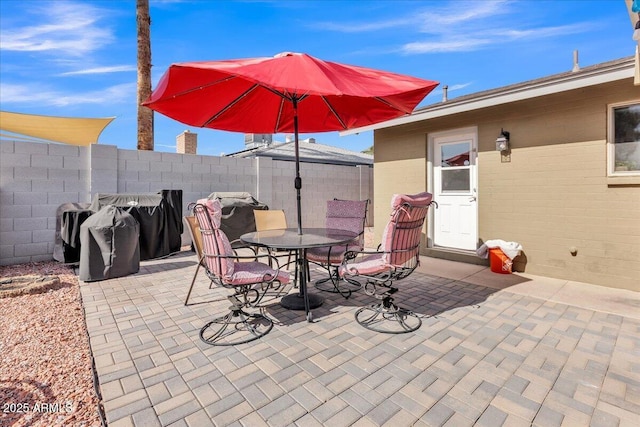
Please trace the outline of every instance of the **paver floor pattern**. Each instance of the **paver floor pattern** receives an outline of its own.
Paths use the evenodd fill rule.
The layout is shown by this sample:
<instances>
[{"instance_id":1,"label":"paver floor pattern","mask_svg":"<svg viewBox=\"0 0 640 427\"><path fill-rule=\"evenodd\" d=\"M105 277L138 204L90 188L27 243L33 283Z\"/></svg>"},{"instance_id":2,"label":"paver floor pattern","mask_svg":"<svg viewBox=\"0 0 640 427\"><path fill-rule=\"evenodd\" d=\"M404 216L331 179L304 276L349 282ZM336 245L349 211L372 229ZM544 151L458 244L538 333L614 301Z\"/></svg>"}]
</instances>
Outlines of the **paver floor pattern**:
<instances>
[{"instance_id":1,"label":"paver floor pattern","mask_svg":"<svg viewBox=\"0 0 640 427\"><path fill-rule=\"evenodd\" d=\"M640 321L630 317L603 313L417 272L397 284L396 302L422 316L423 326L415 333L396 335L380 334L366 330L355 322L354 311L376 300L360 291L347 300L336 294L322 293L326 303L313 311L316 323L306 323L303 312L286 310L278 304L279 295L270 295L263 303L263 312L274 320L275 327L265 338L233 347L212 347L200 342L198 331L209 319L228 310L227 289L209 289L207 277L200 273L189 307L182 304L197 262L189 251L168 258L144 263L137 275L80 285L108 426L314 426L412 426L640 426Z\"/></svg>"}]
</instances>

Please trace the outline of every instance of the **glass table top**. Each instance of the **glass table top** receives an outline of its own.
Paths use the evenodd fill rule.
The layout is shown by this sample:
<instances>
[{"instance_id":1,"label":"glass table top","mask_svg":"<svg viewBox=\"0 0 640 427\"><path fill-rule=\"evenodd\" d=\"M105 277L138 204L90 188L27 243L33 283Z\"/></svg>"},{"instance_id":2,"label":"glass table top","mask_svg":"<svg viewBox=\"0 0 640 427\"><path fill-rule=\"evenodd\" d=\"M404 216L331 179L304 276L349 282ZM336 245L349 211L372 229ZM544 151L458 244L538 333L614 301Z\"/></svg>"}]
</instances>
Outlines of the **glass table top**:
<instances>
[{"instance_id":1,"label":"glass table top","mask_svg":"<svg viewBox=\"0 0 640 427\"><path fill-rule=\"evenodd\" d=\"M303 235L298 234L297 228L289 228L252 232L243 234L240 238L243 242L254 245L259 245L279 249L297 249L328 246L338 245L350 242L358 236L357 233L345 230L325 228L302 228Z\"/></svg>"}]
</instances>

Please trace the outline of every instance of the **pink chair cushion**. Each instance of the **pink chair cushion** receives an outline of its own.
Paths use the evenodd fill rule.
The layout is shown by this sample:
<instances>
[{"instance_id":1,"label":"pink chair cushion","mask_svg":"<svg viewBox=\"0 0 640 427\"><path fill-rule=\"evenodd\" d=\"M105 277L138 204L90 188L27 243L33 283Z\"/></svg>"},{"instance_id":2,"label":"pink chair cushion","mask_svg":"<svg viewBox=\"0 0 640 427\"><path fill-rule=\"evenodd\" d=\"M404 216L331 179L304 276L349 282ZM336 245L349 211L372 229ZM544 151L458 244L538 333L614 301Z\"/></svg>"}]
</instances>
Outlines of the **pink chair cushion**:
<instances>
[{"instance_id":1,"label":"pink chair cushion","mask_svg":"<svg viewBox=\"0 0 640 427\"><path fill-rule=\"evenodd\" d=\"M195 209L195 214L201 231L203 246L203 253L214 256L205 256L205 261L209 270L215 274L225 278L229 278L233 275L234 269L234 263L232 259L226 258L219 258L215 256L234 256L235 255L228 239L224 232L219 229L222 209L220 202L216 199L212 200L202 199L197 202L205 207L205 209Z\"/></svg>"},{"instance_id":2,"label":"pink chair cushion","mask_svg":"<svg viewBox=\"0 0 640 427\"><path fill-rule=\"evenodd\" d=\"M312 248L307 251L307 258L312 261L326 264L330 251L331 255L330 264L341 264L345 251L361 251L363 247L364 233L364 223L368 201L336 200L329 200L327 203L327 211L325 223L326 228L345 230L360 234L359 236L347 245L328 247Z\"/></svg>"},{"instance_id":3,"label":"pink chair cushion","mask_svg":"<svg viewBox=\"0 0 640 427\"><path fill-rule=\"evenodd\" d=\"M289 273L276 270L261 262L236 262L231 258L219 258L215 256L205 256L205 260L208 270L221 277L224 283L240 286L240 285L255 284L270 280L274 278L284 284L289 283ZM225 233L220 228L222 209L219 199L200 199L197 203L206 209L194 209L201 230L204 254L228 256L234 256L235 254Z\"/></svg>"},{"instance_id":4,"label":"pink chair cushion","mask_svg":"<svg viewBox=\"0 0 640 427\"><path fill-rule=\"evenodd\" d=\"M326 228L338 229L343 230L351 231L359 234L363 232L364 221L364 217L356 218L332 217L328 217L325 222Z\"/></svg>"},{"instance_id":5,"label":"pink chair cushion","mask_svg":"<svg viewBox=\"0 0 640 427\"><path fill-rule=\"evenodd\" d=\"M391 204L392 209L394 209L406 202L414 206L427 206L431 203L433 196L431 193L426 192L422 192L414 195L396 194L392 195Z\"/></svg>"},{"instance_id":6,"label":"pink chair cushion","mask_svg":"<svg viewBox=\"0 0 640 427\"><path fill-rule=\"evenodd\" d=\"M327 203L327 211L326 218L359 218L362 220L366 214L367 200L360 201L346 200L329 200Z\"/></svg>"},{"instance_id":7,"label":"pink chair cushion","mask_svg":"<svg viewBox=\"0 0 640 427\"><path fill-rule=\"evenodd\" d=\"M217 199L199 199L196 204L200 204L206 207L209 213L209 218L210 216L214 228L217 229L221 227L222 207L220 201Z\"/></svg>"},{"instance_id":8,"label":"pink chair cushion","mask_svg":"<svg viewBox=\"0 0 640 427\"><path fill-rule=\"evenodd\" d=\"M265 281L269 281L273 278L283 284L287 284L290 280L289 273L274 269L263 263L253 261L255 262L240 262L236 263L234 271L230 277L225 279L226 283L239 286L244 285L261 283Z\"/></svg>"},{"instance_id":9,"label":"pink chair cushion","mask_svg":"<svg viewBox=\"0 0 640 427\"><path fill-rule=\"evenodd\" d=\"M346 275L376 275L393 268L385 261L384 257L378 254L365 256L360 262L340 266L338 271L341 278Z\"/></svg>"},{"instance_id":10,"label":"pink chair cushion","mask_svg":"<svg viewBox=\"0 0 640 427\"><path fill-rule=\"evenodd\" d=\"M339 275L350 274L360 274L369 275L381 273L391 268L404 266L414 260L418 253L417 249L404 251L402 250L414 248L419 242L421 235L421 229L413 227L408 229L396 228L397 224L423 222L428 209L404 209L402 204L407 203L416 208L424 208L429 206L432 200L432 193L424 192L413 195L394 194L391 201L392 210L390 219L383 232L380 254L370 255L358 262L342 266L339 270Z\"/></svg>"},{"instance_id":11,"label":"pink chair cushion","mask_svg":"<svg viewBox=\"0 0 640 427\"><path fill-rule=\"evenodd\" d=\"M427 207L432 201L433 195L427 192L423 192L414 195L396 194L392 195L391 204L392 210L391 219L384 229L381 242L381 251L388 252L395 250L410 248L418 242L420 237L419 232L416 236L416 230L410 230L396 229L395 242L391 240L394 239L393 231L395 227L394 221L405 222L410 222L418 220L422 220L423 217L417 218L411 218L408 212L398 214L397 210L402 208L403 203L407 203L414 207ZM385 253L385 261L390 264L400 266L413 257L415 255L408 252L396 252L395 254ZM426 215L426 211L419 210L418 213Z\"/></svg>"},{"instance_id":12,"label":"pink chair cushion","mask_svg":"<svg viewBox=\"0 0 640 427\"><path fill-rule=\"evenodd\" d=\"M364 233L364 223L368 201L366 200L361 201L343 200L329 200L327 203L327 210L325 224L327 228L331 228L351 231L360 234ZM357 240L361 240L362 234Z\"/></svg>"}]
</instances>

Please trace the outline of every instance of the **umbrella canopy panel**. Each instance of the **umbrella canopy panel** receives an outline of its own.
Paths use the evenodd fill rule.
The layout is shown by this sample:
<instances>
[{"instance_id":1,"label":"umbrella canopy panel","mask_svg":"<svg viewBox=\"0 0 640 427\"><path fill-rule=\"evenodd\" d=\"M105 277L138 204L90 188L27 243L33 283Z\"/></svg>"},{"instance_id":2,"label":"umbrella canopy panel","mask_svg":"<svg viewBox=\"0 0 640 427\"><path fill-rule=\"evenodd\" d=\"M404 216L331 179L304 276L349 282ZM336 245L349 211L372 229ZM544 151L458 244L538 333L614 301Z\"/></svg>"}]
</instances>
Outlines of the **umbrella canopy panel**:
<instances>
[{"instance_id":1,"label":"umbrella canopy panel","mask_svg":"<svg viewBox=\"0 0 640 427\"><path fill-rule=\"evenodd\" d=\"M414 107L439 83L399 74L325 61L303 54L286 53L270 58L181 63L170 66L149 99L144 104L161 113L189 125L230 131L262 133L295 132L294 118L297 104L298 131L305 133L333 131L359 127L391 119L411 113Z\"/></svg>"}]
</instances>

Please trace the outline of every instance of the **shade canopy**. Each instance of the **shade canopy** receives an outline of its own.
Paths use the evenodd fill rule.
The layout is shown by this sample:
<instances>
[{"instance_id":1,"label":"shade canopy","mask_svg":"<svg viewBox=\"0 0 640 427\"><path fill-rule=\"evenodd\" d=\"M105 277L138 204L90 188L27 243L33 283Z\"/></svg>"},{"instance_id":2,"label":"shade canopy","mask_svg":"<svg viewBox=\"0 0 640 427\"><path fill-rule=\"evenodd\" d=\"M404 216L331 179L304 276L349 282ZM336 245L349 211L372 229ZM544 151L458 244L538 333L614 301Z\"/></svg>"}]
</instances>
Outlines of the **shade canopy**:
<instances>
[{"instance_id":1,"label":"shade canopy","mask_svg":"<svg viewBox=\"0 0 640 427\"><path fill-rule=\"evenodd\" d=\"M294 115L296 107L292 101L297 100L298 132L308 133L345 130L387 120L411 113L415 107L438 83L433 81L372 69L326 61L304 54L284 53L272 57L202 62L190 62L171 65L148 100L143 105L188 125L231 131L254 133L272 133L295 132Z\"/></svg>"},{"instance_id":2,"label":"shade canopy","mask_svg":"<svg viewBox=\"0 0 640 427\"><path fill-rule=\"evenodd\" d=\"M27 114L0 111L0 129L4 131L41 139L49 141L69 144L79 146L87 146L98 142L99 136L109 123L114 120L114 117L108 118L79 118L50 116ZM11 135L1 135L8 138L25 139L20 137L15 137Z\"/></svg>"}]
</instances>

